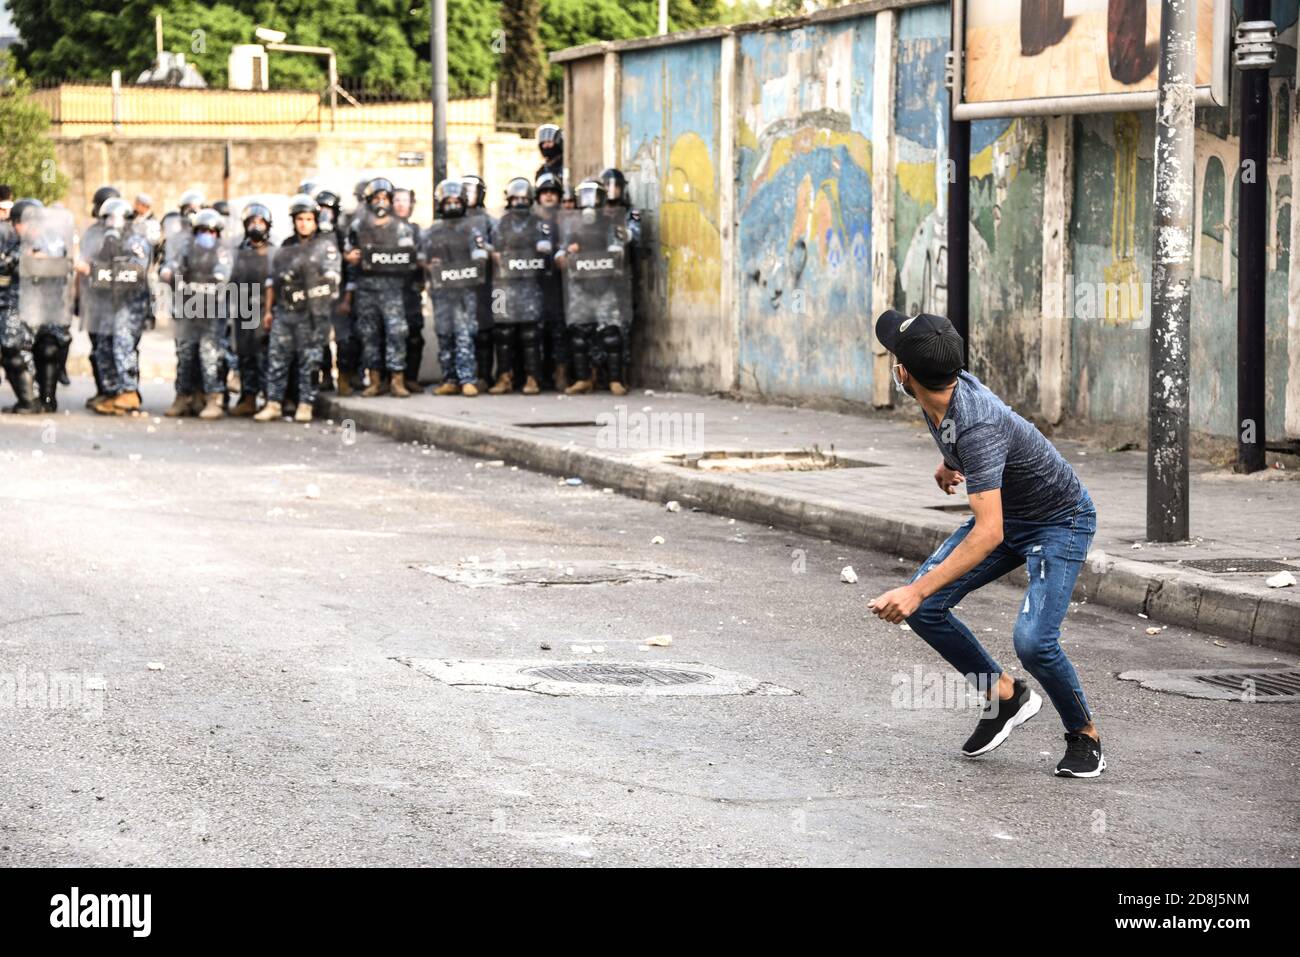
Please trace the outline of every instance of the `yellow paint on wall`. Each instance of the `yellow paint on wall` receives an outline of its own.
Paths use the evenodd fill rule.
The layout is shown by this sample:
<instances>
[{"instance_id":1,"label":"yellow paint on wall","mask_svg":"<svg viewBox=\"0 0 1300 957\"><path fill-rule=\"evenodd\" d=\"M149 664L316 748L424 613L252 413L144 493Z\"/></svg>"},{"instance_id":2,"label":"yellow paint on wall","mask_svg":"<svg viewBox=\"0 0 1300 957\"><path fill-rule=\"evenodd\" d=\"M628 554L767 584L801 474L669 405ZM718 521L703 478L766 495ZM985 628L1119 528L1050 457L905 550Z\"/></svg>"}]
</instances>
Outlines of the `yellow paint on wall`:
<instances>
[{"instance_id":1,"label":"yellow paint on wall","mask_svg":"<svg viewBox=\"0 0 1300 957\"><path fill-rule=\"evenodd\" d=\"M663 189L663 200L659 213L661 239L660 248L666 264L669 304L678 304L683 296L713 304L719 300L721 287L721 240L717 224L717 198L714 168L707 145L697 133L685 133L672 144Z\"/></svg>"}]
</instances>

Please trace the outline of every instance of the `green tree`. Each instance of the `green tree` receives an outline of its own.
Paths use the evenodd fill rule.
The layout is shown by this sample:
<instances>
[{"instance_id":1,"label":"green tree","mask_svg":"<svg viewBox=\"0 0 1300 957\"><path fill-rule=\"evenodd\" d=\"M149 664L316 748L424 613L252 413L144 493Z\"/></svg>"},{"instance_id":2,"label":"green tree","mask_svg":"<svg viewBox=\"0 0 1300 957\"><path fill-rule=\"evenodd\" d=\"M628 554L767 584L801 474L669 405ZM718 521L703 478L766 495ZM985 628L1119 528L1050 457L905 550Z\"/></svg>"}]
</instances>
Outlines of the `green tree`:
<instances>
[{"instance_id":1,"label":"green tree","mask_svg":"<svg viewBox=\"0 0 1300 957\"><path fill-rule=\"evenodd\" d=\"M34 197L48 203L64 197L68 186L68 178L57 168L53 144L48 135L50 117L31 97L31 84L7 51L0 51L0 128L5 132L0 138L0 182L11 185L17 197Z\"/></svg>"},{"instance_id":2,"label":"green tree","mask_svg":"<svg viewBox=\"0 0 1300 957\"><path fill-rule=\"evenodd\" d=\"M546 102L548 69L539 34L541 0L503 0L500 13L503 34L501 38L501 94L497 118L503 122L535 124L550 118L551 109Z\"/></svg>"}]
</instances>

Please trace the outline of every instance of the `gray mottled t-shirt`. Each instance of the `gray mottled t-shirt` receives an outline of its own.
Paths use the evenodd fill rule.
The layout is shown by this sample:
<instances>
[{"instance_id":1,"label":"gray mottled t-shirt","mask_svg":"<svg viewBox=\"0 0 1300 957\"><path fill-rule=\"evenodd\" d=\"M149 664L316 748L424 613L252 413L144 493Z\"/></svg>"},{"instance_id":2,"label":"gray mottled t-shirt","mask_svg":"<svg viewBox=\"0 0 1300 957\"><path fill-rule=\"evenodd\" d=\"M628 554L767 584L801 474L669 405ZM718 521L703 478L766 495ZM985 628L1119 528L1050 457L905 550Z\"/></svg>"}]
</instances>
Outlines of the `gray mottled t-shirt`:
<instances>
[{"instance_id":1,"label":"gray mottled t-shirt","mask_svg":"<svg viewBox=\"0 0 1300 957\"><path fill-rule=\"evenodd\" d=\"M1004 518L1038 522L1058 521L1073 512L1086 493L1074 469L1034 426L1020 416L969 372L960 372L946 415L937 428L927 414L924 418L948 466L964 473L968 494L1001 488Z\"/></svg>"}]
</instances>

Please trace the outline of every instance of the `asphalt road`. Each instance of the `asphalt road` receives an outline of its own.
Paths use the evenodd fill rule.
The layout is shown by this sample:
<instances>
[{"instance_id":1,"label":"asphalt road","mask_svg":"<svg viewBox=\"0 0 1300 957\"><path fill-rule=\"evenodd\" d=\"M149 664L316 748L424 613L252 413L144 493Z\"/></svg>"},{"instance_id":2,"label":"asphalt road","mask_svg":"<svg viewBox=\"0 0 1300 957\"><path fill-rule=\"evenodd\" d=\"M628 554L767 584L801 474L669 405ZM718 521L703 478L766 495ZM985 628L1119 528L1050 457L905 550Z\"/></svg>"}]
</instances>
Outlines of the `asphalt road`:
<instances>
[{"instance_id":1,"label":"asphalt road","mask_svg":"<svg viewBox=\"0 0 1300 957\"><path fill-rule=\"evenodd\" d=\"M0 555L0 865L714 865L884 864L1295 865L1299 848L1297 705L1198 701L1146 691L1114 676L1127 669L1296 663L1269 652L1174 628L1148 637L1144 621L1083 604L1071 612L1065 640L1098 717L1110 769L1097 781L1055 779L1050 771L1063 750L1062 727L1049 706L990 757L970 762L957 753L977 717L968 707L898 707L898 675L943 674L942 662L913 634L870 617L865 602L911 573L898 559L702 513L683 512L325 423L303 425L98 418L76 408L49 418L0 418ZM573 697L452 687L403 662L407 659L699 662L796 691L791 695ZM491 561L643 561L689 574L678 581L469 589L421 570L473 558ZM1021 598L1010 579L965 599L961 612L1004 664L1014 664L1009 628ZM145 404L161 410L170 396L154 385ZM638 650L647 637L667 634L672 646ZM54 675L73 700L40 690ZM840 582L843 565L857 569L857 585Z\"/></svg>"}]
</instances>

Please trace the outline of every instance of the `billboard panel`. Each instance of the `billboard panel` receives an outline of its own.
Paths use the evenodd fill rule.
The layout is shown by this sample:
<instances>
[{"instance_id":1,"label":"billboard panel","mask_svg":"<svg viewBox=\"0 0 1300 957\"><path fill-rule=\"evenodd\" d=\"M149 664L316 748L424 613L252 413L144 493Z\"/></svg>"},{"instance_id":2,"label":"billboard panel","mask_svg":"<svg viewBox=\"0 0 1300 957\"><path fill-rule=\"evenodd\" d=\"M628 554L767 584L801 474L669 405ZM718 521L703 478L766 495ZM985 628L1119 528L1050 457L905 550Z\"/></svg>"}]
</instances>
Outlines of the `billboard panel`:
<instances>
[{"instance_id":1,"label":"billboard panel","mask_svg":"<svg viewBox=\"0 0 1300 957\"><path fill-rule=\"evenodd\" d=\"M1155 105L1159 68L1161 3L1157 0L957 0L958 37L965 52L961 80L962 95L954 110L958 119L1021 115L1096 112L1147 108ZM1196 85L1200 104L1226 105L1230 7L1228 0L1195 0L1197 19Z\"/></svg>"}]
</instances>

